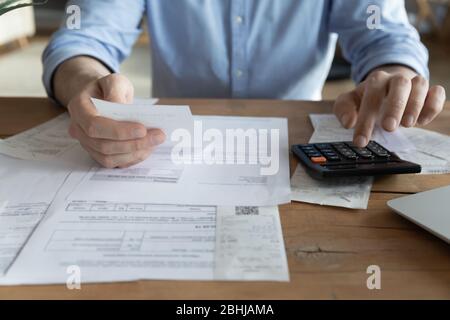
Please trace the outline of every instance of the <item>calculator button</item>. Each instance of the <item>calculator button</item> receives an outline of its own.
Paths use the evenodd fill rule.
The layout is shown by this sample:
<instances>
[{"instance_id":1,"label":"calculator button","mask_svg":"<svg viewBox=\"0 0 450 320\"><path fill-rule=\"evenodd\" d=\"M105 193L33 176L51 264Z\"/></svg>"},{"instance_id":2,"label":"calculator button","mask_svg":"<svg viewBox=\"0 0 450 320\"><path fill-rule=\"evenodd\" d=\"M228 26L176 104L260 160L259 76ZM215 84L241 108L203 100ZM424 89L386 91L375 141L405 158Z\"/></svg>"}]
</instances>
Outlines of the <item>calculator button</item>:
<instances>
[{"instance_id":1,"label":"calculator button","mask_svg":"<svg viewBox=\"0 0 450 320\"><path fill-rule=\"evenodd\" d=\"M374 158L374 156L371 152L363 150L356 153L363 158L367 159L372 158Z\"/></svg>"},{"instance_id":2,"label":"calculator button","mask_svg":"<svg viewBox=\"0 0 450 320\"><path fill-rule=\"evenodd\" d=\"M327 153L323 155L328 159L333 158L337 158L335 157L339 158L337 154Z\"/></svg>"},{"instance_id":3,"label":"calculator button","mask_svg":"<svg viewBox=\"0 0 450 320\"><path fill-rule=\"evenodd\" d=\"M356 156L357 155L353 152L340 152L344 157L349 158L355 158Z\"/></svg>"},{"instance_id":4,"label":"calculator button","mask_svg":"<svg viewBox=\"0 0 450 320\"><path fill-rule=\"evenodd\" d=\"M379 157L386 158L390 157L390 155L388 151L376 143L372 141L371 141L368 146L367 148L371 150L375 155Z\"/></svg>"},{"instance_id":5,"label":"calculator button","mask_svg":"<svg viewBox=\"0 0 450 320\"><path fill-rule=\"evenodd\" d=\"M339 148L346 147L345 143L333 143L332 146L336 148Z\"/></svg>"},{"instance_id":6,"label":"calculator button","mask_svg":"<svg viewBox=\"0 0 450 320\"><path fill-rule=\"evenodd\" d=\"M327 162L327 159L324 157L312 157L311 160L314 163L318 164L322 164Z\"/></svg>"},{"instance_id":7,"label":"calculator button","mask_svg":"<svg viewBox=\"0 0 450 320\"><path fill-rule=\"evenodd\" d=\"M357 155L353 153L354 154L343 154L347 159L352 160L357 160L358 158L358 156Z\"/></svg>"},{"instance_id":8,"label":"calculator button","mask_svg":"<svg viewBox=\"0 0 450 320\"><path fill-rule=\"evenodd\" d=\"M308 157L312 158L313 157L321 157L322 155L321 153L317 152L308 152L306 153Z\"/></svg>"},{"instance_id":9,"label":"calculator button","mask_svg":"<svg viewBox=\"0 0 450 320\"><path fill-rule=\"evenodd\" d=\"M341 154L348 158L352 158L356 157L356 153L349 149L340 149L342 150L338 150Z\"/></svg>"},{"instance_id":10,"label":"calculator button","mask_svg":"<svg viewBox=\"0 0 450 320\"><path fill-rule=\"evenodd\" d=\"M386 152L375 152L376 156L383 158L389 158L390 156L390 154Z\"/></svg>"},{"instance_id":11,"label":"calculator button","mask_svg":"<svg viewBox=\"0 0 450 320\"><path fill-rule=\"evenodd\" d=\"M320 144L315 144L315 145L319 150L323 151L323 149L330 149L330 144L324 143L318 143Z\"/></svg>"},{"instance_id":12,"label":"calculator button","mask_svg":"<svg viewBox=\"0 0 450 320\"><path fill-rule=\"evenodd\" d=\"M345 146L337 147L336 148L337 150L342 153L343 152L353 152L350 148L344 145Z\"/></svg>"},{"instance_id":13,"label":"calculator button","mask_svg":"<svg viewBox=\"0 0 450 320\"><path fill-rule=\"evenodd\" d=\"M369 149L365 148L361 148L357 147L352 143L348 143L348 144L353 150L355 152L361 157L366 159L373 158L374 156L374 155Z\"/></svg>"}]
</instances>

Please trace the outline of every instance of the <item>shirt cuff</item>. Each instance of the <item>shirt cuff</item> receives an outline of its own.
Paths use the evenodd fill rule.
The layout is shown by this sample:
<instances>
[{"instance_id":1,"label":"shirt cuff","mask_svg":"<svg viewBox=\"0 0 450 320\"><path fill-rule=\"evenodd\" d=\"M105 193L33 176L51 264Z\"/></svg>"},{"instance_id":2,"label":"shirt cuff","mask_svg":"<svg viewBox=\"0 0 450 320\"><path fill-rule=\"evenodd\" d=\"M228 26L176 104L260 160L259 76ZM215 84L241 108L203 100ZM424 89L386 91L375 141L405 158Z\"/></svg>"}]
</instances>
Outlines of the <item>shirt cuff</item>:
<instances>
[{"instance_id":1,"label":"shirt cuff","mask_svg":"<svg viewBox=\"0 0 450 320\"><path fill-rule=\"evenodd\" d=\"M114 73L119 71L119 63L114 61L109 54L103 53L95 48L84 45L84 46L77 45L77 47L64 48L60 48L51 52L49 55L44 57L43 62L44 64L43 81L48 97L54 100L54 95L52 83L54 73L60 64L69 59L78 56L89 56L95 58L101 62Z\"/></svg>"},{"instance_id":2,"label":"shirt cuff","mask_svg":"<svg viewBox=\"0 0 450 320\"><path fill-rule=\"evenodd\" d=\"M359 83L373 70L384 65L403 65L408 67L412 69L419 74L428 79L429 79L429 70L426 61L428 61L428 56L424 57L420 57L412 55L409 53L392 53L392 51L387 52L379 52L373 53L369 55L361 61L353 68L352 73L353 80L357 83Z\"/></svg>"}]
</instances>

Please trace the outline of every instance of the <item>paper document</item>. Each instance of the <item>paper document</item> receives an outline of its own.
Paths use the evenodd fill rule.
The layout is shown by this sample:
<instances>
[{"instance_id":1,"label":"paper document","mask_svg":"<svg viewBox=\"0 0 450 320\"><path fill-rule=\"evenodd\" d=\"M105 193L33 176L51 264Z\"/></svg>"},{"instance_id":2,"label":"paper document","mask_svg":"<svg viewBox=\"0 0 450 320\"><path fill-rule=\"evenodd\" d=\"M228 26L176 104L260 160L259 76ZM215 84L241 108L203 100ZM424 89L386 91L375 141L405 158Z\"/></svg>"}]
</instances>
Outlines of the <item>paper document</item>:
<instances>
[{"instance_id":1,"label":"paper document","mask_svg":"<svg viewBox=\"0 0 450 320\"><path fill-rule=\"evenodd\" d=\"M45 213L50 203L16 203L11 205L6 205L0 212L0 277L4 275L31 234Z\"/></svg>"},{"instance_id":2,"label":"paper document","mask_svg":"<svg viewBox=\"0 0 450 320\"><path fill-rule=\"evenodd\" d=\"M81 146L77 140L71 138L68 132L70 121L69 113L64 113L53 119L31 129L6 139L0 141L0 153L13 157L26 160L33 160L71 163L81 167L86 166L91 166L93 162L88 154Z\"/></svg>"},{"instance_id":3,"label":"paper document","mask_svg":"<svg viewBox=\"0 0 450 320\"><path fill-rule=\"evenodd\" d=\"M130 168L110 170L98 167L93 167L70 196L70 200L133 201L140 202L189 204L229 206L271 206L290 202L289 165L288 161L289 153L287 129L287 120L279 118L210 117L195 117L196 121L200 121L204 132L214 132L224 147L230 139L226 133L238 129L251 132L264 132L264 139L254 141L242 149L234 145L224 154L221 162L208 163L205 159L201 159L202 155L207 156L207 143L202 147L201 133L198 134L200 141L194 142L189 151L192 155L190 164L175 164L172 157L174 148L167 146L159 146L147 160ZM264 170L273 170L273 174L263 175ZM228 155L233 162L226 163ZM254 163L247 161L253 156ZM272 155L267 158L262 156L268 154ZM271 135L273 129L277 134ZM259 149L251 150L259 145Z\"/></svg>"},{"instance_id":4,"label":"paper document","mask_svg":"<svg viewBox=\"0 0 450 320\"><path fill-rule=\"evenodd\" d=\"M291 200L296 201L324 205L341 207L353 209L367 209L373 178L371 177L360 177L338 178L328 179L324 181L317 180L310 177L300 163L291 179L291 191L292 189Z\"/></svg>"},{"instance_id":5,"label":"paper document","mask_svg":"<svg viewBox=\"0 0 450 320\"><path fill-rule=\"evenodd\" d=\"M4 278L0 279L0 283L5 285L51 283L66 283L72 271L78 272L81 283L96 282L127 281L150 279L228 280L227 273L221 273L216 277L215 264L215 256L224 256L216 251L226 245L225 253L233 262L245 254L244 234L234 246L232 242L223 243L216 249L216 218L226 226L220 233L222 239L232 239L237 235L226 224L232 222L221 216L233 210L240 215L245 213L244 209L191 205L164 205L147 203L90 201L67 201L66 196L82 177L81 173L74 173L70 177L49 209L44 219L33 234ZM275 208L261 210L261 218L234 220L235 229L247 233L248 239L263 239L263 228L267 229L265 235L275 242L257 248L256 243L247 250L259 250L259 260L245 259L228 267L238 269L230 272L232 279L273 280L284 280L288 278L280 226L277 216L278 212ZM248 256L255 253L246 252Z\"/></svg>"},{"instance_id":6,"label":"paper document","mask_svg":"<svg viewBox=\"0 0 450 320\"><path fill-rule=\"evenodd\" d=\"M159 99L153 98L147 98L135 97L133 100L133 104L136 105L145 105L149 106L154 105L159 101Z\"/></svg>"},{"instance_id":7,"label":"paper document","mask_svg":"<svg viewBox=\"0 0 450 320\"><path fill-rule=\"evenodd\" d=\"M67 166L61 166L39 162L19 160L0 155L0 202L3 208L0 211L0 276L7 270L30 235L45 213L48 207L70 172Z\"/></svg>"},{"instance_id":8,"label":"paper document","mask_svg":"<svg viewBox=\"0 0 450 320\"><path fill-rule=\"evenodd\" d=\"M226 280L268 280L289 281L289 275L280 221L277 207L219 207L217 212L216 235L215 278Z\"/></svg>"},{"instance_id":9,"label":"paper document","mask_svg":"<svg viewBox=\"0 0 450 320\"><path fill-rule=\"evenodd\" d=\"M193 118L189 106L153 106L145 104L133 104L131 105L115 103L93 98L91 98L97 110L101 116L118 121L122 121L137 122L142 124L147 128L158 128L164 131L168 138L169 138L174 131L178 129L185 129L192 133L193 127ZM142 99L137 101L142 103Z\"/></svg>"},{"instance_id":10,"label":"paper document","mask_svg":"<svg viewBox=\"0 0 450 320\"><path fill-rule=\"evenodd\" d=\"M450 173L450 136L419 128L410 128L404 129L404 133L415 146L416 150L408 152L399 152L397 153L402 159L417 163L422 166L422 170L421 174L441 174Z\"/></svg>"},{"instance_id":11,"label":"paper document","mask_svg":"<svg viewBox=\"0 0 450 320\"><path fill-rule=\"evenodd\" d=\"M67 132L69 124L69 115L65 113L43 124L4 140L0 142L0 152L10 156L32 160L46 160L55 157L60 157L67 152L76 146L77 142L69 136L68 132Z\"/></svg>"}]
</instances>

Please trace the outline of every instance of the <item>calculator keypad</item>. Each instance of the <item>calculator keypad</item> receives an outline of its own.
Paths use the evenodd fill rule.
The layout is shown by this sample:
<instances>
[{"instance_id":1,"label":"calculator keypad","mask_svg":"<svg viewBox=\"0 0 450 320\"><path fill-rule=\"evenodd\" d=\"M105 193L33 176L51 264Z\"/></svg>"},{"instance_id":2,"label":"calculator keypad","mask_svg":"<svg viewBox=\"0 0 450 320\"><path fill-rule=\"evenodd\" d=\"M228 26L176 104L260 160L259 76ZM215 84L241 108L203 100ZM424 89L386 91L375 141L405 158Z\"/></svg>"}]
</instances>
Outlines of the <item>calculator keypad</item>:
<instances>
[{"instance_id":1,"label":"calculator keypad","mask_svg":"<svg viewBox=\"0 0 450 320\"><path fill-rule=\"evenodd\" d=\"M346 166L360 163L377 162L385 162L390 158L391 154L384 148L374 141L370 141L367 147L363 148L356 147L352 142L326 143L322 143L303 145L299 146L312 162L316 164L327 165L342 165Z\"/></svg>"},{"instance_id":2,"label":"calculator keypad","mask_svg":"<svg viewBox=\"0 0 450 320\"><path fill-rule=\"evenodd\" d=\"M336 177L365 176L373 176L389 174L419 173L421 169L420 165L403 160L394 153L392 153L376 142L370 141L368 145L364 148L359 148L351 142L337 142L294 145L292 149L294 153L306 167L308 173L317 179Z\"/></svg>"}]
</instances>

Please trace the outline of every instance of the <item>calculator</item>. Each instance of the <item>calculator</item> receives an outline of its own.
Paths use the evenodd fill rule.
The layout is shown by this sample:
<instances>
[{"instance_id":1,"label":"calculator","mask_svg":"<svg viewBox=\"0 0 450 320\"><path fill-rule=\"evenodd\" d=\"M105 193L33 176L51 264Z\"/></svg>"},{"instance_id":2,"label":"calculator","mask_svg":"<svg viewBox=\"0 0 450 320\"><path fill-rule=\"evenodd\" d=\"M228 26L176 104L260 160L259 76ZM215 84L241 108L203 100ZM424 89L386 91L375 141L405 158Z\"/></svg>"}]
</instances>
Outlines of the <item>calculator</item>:
<instances>
[{"instance_id":1,"label":"calculator","mask_svg":"<svg viewBox=\"0 0 450 320\"><path fill-rule=\"evenodd\" d=\"M394 174L421 173L421 165L400 159L395 153L391 152L381 145L374 141L370 141L366 148L360 148L356 146L351 142L337 142L323 143L301 144L292 146L292 151L304 166L309 175L315 178L321 179L335 177L366 176L372 176Z\"/></svg>"}]
</instances>

